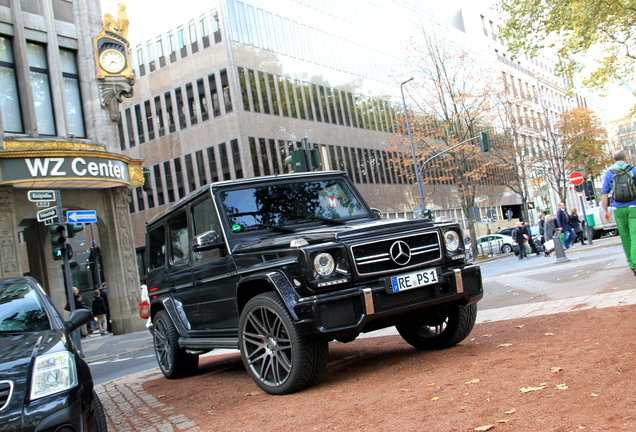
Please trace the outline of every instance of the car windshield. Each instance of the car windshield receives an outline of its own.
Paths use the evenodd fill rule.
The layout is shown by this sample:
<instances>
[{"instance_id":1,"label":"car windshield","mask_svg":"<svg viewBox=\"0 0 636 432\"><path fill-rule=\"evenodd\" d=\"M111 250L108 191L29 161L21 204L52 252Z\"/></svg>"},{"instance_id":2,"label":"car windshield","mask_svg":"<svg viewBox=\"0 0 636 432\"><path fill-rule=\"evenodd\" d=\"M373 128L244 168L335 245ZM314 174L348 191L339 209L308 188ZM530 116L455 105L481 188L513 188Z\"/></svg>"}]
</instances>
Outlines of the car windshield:
<instances>
[{"instance_id":1,"label":"car windshield","mask_svg":"<svg viewBox=\"0 0 636 432\"><path fill-rule=\"evenodd\" d=\"M271 229L294 232L286 226L315 221L336 222L341 219L363 216L368 216L366 209L356 197L346 182L340 179L334 180L308 181L269 185L237 190L223 191L220 195L224 213L227 217L232 231L236 233L262 229Z\"/></svg>"},{"instance_id":2,"label":"car windshield","mask_svg":"<svg viewBox=\"0 0 636 432\"><path fill-rule=\"evenodd\" d=\"M0 332L29 332L47 330L51 328L46 311L43 306L37 293L32 286L25 282L5 282L0 284Z\"/></svg>"}]
</instances>

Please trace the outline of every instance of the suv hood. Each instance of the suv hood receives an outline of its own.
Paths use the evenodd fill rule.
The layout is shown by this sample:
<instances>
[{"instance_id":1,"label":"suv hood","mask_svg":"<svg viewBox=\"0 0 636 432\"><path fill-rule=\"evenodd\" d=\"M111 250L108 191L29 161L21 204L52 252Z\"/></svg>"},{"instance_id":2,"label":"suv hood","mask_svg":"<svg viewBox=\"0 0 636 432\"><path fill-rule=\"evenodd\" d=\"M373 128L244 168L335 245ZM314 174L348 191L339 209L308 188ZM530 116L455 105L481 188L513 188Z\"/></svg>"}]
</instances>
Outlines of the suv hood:
<instances>
[{"instance_id":1,"label":"suv hood","mask_svg":"<svg viewBox=\"0 0 636 432\"><path fill-rule=\"evenodd\" d=\"M249 250L253 250L284 247L289 247L292 240L305 240L310 244L328 241L344 241L370 235L376 232L381 231L383 235L389 235L395 232L401 232L415 230L434 226L431 221L419 219L414 220L398 219L392 219L390 220L377 220L346 224L335 226L324 226L306 229L293 233L273 236L265 238L257 239L251 238L239 241L233 249L233 252L243 252Z\"/></svg>"}]
</instances>

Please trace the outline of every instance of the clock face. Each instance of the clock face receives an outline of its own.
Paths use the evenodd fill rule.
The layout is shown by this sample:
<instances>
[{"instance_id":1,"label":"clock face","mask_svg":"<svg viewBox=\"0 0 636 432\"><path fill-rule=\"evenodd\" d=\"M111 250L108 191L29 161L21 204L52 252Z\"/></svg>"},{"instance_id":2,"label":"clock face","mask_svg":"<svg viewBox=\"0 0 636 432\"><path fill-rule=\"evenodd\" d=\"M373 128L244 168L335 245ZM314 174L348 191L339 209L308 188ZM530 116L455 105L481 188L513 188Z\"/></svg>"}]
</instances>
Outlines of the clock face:
<instances>
[{"instance_id":1,"label":"clock face","mask_svg":"<svg viewBox=\"0 0 636 432\"><path fill-rule=\"evenodd\" d=\"M101 67L106 71L110 73L116 73L120 72L125 68L126 62L123 54L118 51L110 49L105 51L101 54L99 59Z\"/></svg>"}]
</instances>

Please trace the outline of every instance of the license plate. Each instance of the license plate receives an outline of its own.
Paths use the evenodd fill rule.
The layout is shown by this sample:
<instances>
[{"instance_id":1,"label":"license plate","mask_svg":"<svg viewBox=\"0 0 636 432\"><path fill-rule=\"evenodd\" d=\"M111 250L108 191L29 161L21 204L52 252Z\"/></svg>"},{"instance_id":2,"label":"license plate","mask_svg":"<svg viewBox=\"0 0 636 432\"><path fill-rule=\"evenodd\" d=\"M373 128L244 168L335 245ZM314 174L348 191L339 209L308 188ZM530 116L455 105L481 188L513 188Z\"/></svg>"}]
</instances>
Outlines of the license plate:
<instances>
[{"instance_id":1,"label":"license plate","mask_svg":"<svg viewBox=\"0 0 636 432\"><path fill-rule=\"evenodd\" d=\"M435 284L439 282L438 270L434 268L402 275L396 276L390 278L390 287L389 289L391 293L395 293L428 285Z\"/></svg>"}]
</instances>

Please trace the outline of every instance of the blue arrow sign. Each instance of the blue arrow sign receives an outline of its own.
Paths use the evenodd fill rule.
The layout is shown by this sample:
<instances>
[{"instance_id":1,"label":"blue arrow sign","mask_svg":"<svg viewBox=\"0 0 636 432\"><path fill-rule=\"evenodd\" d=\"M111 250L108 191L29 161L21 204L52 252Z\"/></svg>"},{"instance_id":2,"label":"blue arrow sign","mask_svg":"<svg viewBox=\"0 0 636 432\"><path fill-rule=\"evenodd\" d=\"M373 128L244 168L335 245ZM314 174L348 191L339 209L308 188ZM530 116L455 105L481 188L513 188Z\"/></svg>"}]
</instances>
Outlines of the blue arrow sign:
<instances>
[{"instance_id":1,"label":"blue arrow sign","mask_svg":"<svg viewBox=\"0 0 636 432\"><path fill-rule=\"evenodd\" d=\"M70 222L80 222L82 223L97 222L96 211L92 210L85 210L83 211L67 211L67 220Z\"/></svg>"}]
</instances>

